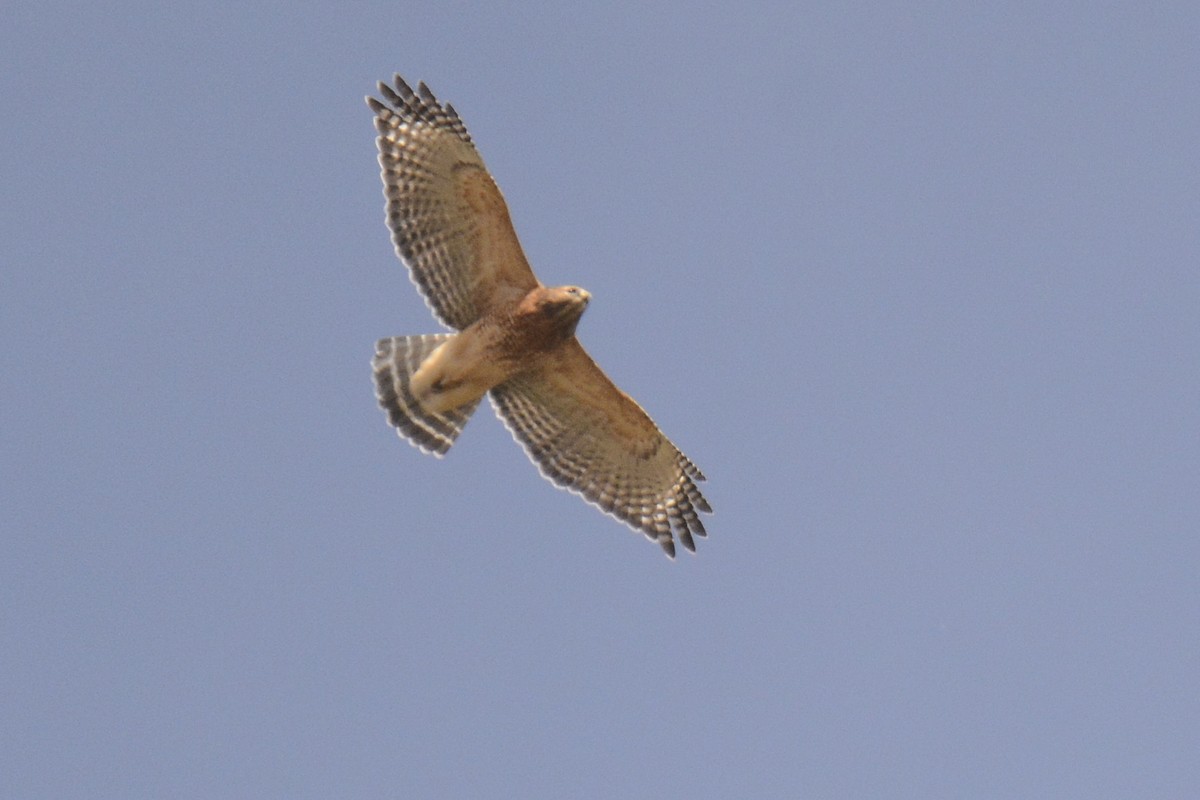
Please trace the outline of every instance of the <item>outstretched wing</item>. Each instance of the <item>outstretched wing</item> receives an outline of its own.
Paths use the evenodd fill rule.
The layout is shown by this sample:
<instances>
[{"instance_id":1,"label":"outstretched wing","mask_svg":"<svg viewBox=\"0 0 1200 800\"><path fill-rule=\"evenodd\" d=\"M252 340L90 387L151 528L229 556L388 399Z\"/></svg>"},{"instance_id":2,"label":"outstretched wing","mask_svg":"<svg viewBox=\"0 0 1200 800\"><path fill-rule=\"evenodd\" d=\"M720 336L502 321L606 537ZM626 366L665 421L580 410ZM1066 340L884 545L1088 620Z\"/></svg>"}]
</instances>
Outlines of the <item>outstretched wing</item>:
<instances>
[{"instance_id":1,"label":"outstretched wing","mask_svg":"<svg viewBox=\"0 0 1200 800\"><path fill-rule=\"evenodd\" d=\"M380 82L381 99L367 97L367 103L376 115L377 143L386 203L386 216L397 254L409 268L411 277L440 321L453 328L463 330L495 304L512 303L539 284L524 255L512 225L504 199L473 144L464 125L450 104L441 105L423 82L414 92L397 74L394 88Z\"/></svg>"},{"instance_id":2,"label":"outstretched wing","mask_svg":"<svg viewBox=\"0 0 1200 800\"><path fill-rule=\"evenodd\" d=\"M490 390L495 409L545 477L575 493L658 543L671 558L675 555L674 533L688 550L695 551L694 537L706 534L697 512L712 512L695 483L705 479L698 469L671 443L636 402L617 388L574 339L548 354L539 366Z\"/></svg>"}]
</instances>

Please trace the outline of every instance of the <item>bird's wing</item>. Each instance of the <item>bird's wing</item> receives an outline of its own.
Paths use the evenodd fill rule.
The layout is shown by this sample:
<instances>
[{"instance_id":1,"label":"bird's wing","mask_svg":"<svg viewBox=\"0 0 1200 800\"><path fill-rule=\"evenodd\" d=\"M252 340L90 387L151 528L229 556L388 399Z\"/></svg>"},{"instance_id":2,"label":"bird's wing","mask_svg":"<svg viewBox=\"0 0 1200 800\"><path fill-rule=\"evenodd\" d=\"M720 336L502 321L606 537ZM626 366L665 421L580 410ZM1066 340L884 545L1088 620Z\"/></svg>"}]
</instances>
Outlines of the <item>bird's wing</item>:
<instances>
[{"instance_id":1,"label":"bird's wing","mask_svg":"<svg viewBox=\"0 0 1200 800\"><path fill-rule=\"evenodd\" d=\"M668 556L674 557L674 534L688 550L695 551L694 537L706 534L697 512L712 512L695 483L705 479L698 468L672 444L637 403L614 385L574 338L564 345L550 352L538 366L490 390L497 412L546 478L571 491L660 544Z\"/></svg>"},{"instance_id":2,"label":"bird's wing","mask_svg":"<svg viewBox=\"0 0 1200 800\"><path fill-rule=\"evenodd\" d=\"M374 114L388 223L397 254L409 268L411 277L440 321L453 328L463 330L493 306L513 303L539 284L524 255L512 225L504 198L485 166L460 118L450 104L441 105L422 82L415 92L397 75L392 86L379 83L380 99L366 98Z\"/></svg>"}]
</instances>

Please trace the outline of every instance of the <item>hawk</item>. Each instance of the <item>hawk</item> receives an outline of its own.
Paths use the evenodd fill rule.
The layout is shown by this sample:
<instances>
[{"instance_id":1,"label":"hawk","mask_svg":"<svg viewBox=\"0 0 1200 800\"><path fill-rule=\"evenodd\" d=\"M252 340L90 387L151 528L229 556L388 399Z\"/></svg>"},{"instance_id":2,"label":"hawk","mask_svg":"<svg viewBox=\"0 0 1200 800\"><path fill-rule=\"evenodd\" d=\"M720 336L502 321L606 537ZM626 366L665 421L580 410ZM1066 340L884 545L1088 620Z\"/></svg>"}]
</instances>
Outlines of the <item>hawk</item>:
<instances>
[{"instance_id":1,"label":"hawk","mask_svg":"<svg viewBox=\"0 0 1200 800\"><path fill-rule=\"evenodd\" d=\"M569 490L657 543L673 559L676 539L694 553L694 537L706 535L698 513L712 511L695 484L705 477L663 434L634 400L617 388L582 348L574 332L591 296L577 286L545 287L535 276L522 251L501 192L480 157L463 122L450 104L441 104L423 82L415 91L397 74L393 86L378 84L380 98L365 98L374 114L388 225L396 251L436 318L455 332L386 338L377 343L373 364L377 400L398 433L420 449L440 457L448 451L486 393L503 421L547 480Z\"/></svg>"}]
</instances>

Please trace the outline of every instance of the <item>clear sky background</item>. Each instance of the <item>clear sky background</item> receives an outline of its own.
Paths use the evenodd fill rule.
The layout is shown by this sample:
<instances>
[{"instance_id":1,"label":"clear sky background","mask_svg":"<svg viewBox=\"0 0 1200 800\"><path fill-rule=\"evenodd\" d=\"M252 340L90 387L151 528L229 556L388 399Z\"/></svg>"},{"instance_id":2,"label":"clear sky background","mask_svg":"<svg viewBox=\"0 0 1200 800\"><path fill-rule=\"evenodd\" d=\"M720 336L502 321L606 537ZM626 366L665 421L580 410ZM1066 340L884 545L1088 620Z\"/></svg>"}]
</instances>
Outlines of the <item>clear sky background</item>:
<instances>
[{"instance_id":1,"label":"clear sky background","mask_svg":"<svg viewBox=\"0 0 1200 800\"><path fill-rule=\"evenodd\" d=\"M459 3L5 5L0 26L0 527L0 796L13 798L644 797L1185 797L1200 787L1200 16L1195 3L565 4ZM377 337L439 330L391 251L366 94L395 71L428 84L459 110L506 195L527 253L545 283L579 283L594 294L578 333L588 350L708 475L710 537L672 564L653 544L544 481L485 404L443 462L398 440L375 405L369 363Z\"/></svg>"}]
</instances>

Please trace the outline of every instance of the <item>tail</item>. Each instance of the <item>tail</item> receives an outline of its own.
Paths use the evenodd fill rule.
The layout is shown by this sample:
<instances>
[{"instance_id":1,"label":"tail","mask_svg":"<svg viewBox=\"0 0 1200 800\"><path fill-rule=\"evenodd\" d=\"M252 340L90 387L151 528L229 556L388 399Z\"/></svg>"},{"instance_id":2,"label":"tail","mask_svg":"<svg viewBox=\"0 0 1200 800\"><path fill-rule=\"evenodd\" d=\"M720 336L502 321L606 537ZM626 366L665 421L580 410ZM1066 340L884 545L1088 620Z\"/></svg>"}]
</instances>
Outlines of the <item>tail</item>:
<instances>
[{"instance_id":1,"label":"tail","mask_svg":"<svg viewBox=\"0 0 1200 800\"><path fill-rule=\"evenodd\" d=\"M428 412L411 393L410 380L412 375L436 348L452 338L455 334L430 334L382 339L377 342L373 364L377 398L380 406L387 414L389 424L397 428L397 432L423 451L441 457L449 450L479 403L479 398L451 411L440 413Z\"/></svg>"}]
</instances>

